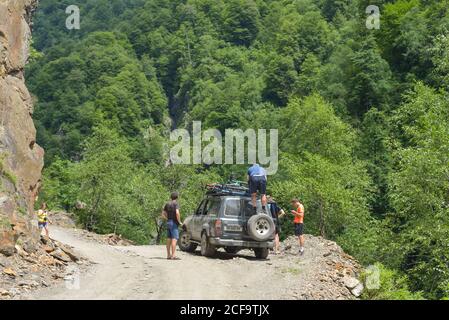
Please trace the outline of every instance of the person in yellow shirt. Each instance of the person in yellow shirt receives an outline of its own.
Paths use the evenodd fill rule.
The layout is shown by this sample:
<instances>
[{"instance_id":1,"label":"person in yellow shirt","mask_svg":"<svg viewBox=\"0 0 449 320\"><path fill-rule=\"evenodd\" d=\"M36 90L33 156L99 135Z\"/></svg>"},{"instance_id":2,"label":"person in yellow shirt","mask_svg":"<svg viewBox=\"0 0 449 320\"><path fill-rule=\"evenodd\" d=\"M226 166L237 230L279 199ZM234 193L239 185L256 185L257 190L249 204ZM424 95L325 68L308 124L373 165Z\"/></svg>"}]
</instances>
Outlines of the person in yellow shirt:
<instances>
[{"instance_id":1,"label":"person in yellow shirt","mask_svg":"<svg viewBox=\"0 0 449 320\"><path fill-rule=\"evenodd\" d=\"M40 209L37 211L38 221L38 225L40 232L41 233L42 233L42 229L44 229L47 237L49 237L48 223L50 222L48 216L48 211L47 206L45 202L44 201L41 205Z\"/></svg>"},{"instance_id":2,"label":"person in yellow shirt","mask_svg":"<svg viewBox=\"0 0 449 320\"><path fill-rule=\"evenodd\" d=\"M295 235L297 236L299 241L300 247L299 254L303 256L304 250L304 238L303 234L304 230L304 208L303 204L299 201L300 200L296 198L291 201L294 210L291 210L291 212L294 216Z\"/></svg>"}]
</instances>

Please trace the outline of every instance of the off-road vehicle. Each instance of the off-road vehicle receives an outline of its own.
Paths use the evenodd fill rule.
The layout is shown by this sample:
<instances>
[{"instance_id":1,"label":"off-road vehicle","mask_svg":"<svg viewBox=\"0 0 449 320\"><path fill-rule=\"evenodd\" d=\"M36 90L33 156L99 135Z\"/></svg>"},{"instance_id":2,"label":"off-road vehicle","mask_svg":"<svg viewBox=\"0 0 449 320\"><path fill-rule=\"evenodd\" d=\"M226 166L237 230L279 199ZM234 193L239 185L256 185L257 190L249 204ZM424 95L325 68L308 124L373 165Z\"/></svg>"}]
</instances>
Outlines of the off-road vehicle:
<instances>
[{"instance_id":1,"label":"off-road vehicle","mask_svg":"<svg viewBox=\"0 0 449 320\"><path fill-rule=\"evenodd\" d=\"M202 256L212 257L218 248L223 248L228 253L236 253L242 249L252 249L258 259L266 259L270 249L274 247L275 223L272 217L262 210L259 198L257 202L257 213L254 213L248 188L242 183L234 183L230 184L220 184L208 185L208 191L194 214L186 218L180 234L179 246L182 251L193 253L200 244Z\"/></svg>"}]
</instances>

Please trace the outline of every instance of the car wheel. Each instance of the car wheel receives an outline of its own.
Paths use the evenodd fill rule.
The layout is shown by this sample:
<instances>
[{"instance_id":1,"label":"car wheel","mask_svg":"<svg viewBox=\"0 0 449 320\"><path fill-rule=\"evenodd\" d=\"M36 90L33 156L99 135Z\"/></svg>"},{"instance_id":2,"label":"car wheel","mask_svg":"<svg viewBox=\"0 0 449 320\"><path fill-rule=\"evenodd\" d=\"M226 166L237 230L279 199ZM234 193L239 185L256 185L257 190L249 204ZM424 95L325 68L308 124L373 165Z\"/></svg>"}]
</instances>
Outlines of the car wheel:
<instances>
[{"instance_id":1,"label":"car wheel","mask_svg":"<svg viewBox=\"0 0 449 320\"><path fill-rule=\"evenodd\" d=\"M201 239L201 252L202 256L208 257L212 257L214 256L216 251L214 246L209 243L209 240L205 232L203 232Z\"/></svg>"},{"instance_id":2,"label":"car wheel","mask_svg":"<svg viewBox=\"0 0 449 320\"><path fill-rule=\"evenodd\" d=\"M224 249L226 253L231 254L236 254L239 250L239 248L237 247L225 247Z\"/></svg>"},{"instance_id":3,"label":"car wheel","mask_svg":"<svg viewBox=\"0 0 449 320\"><path fill-rule=\"evenodd\" d=\"M275 231L275 225L272 219L268 215L264 214L258 214L253 216L248 220L247 224L248 232L251 237L252 238L257 241L265 241L270 239L273 235Z\"/></svg>"},{"instance_id":4,"label":"car wheel","mask_svg":"<svg viewBox=\"0 0 449 320\"><path fill-rule=\"evenodd\" d=\"M197 246L197 244L191 242L190 240L191 238L190 233L185 230L182 230L179 237L178 245L181 251L188 252L193 252L196 250Z\"/></svg>"},{"instance_id":5,"label":"car wheel","mask_svg":"<svg viewBox=\"0 0 449 320\"><path fill-rule=\"evenodd\" d=\"M266 259L268 257L269 253L269 249L267 248L254 248L254 252L257 259Z\"/></svg>"}]
</instances>

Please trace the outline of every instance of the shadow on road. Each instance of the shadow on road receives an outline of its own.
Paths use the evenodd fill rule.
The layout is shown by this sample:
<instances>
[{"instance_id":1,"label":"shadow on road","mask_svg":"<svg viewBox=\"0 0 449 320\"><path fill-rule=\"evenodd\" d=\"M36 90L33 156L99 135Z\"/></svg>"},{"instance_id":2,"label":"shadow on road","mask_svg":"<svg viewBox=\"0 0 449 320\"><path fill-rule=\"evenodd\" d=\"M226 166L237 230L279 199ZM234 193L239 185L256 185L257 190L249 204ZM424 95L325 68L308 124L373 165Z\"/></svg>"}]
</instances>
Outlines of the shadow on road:
<instances>
[{"instance_id":1,"label":"shadow on road","mask_svg":"<svg viewBox=\"0 0 449 320\"><path fill-rule=\"evenodd\" d=\"M217 251L214 257L208 259L228 260L231 260L235 258L245 259L245 260L258 262L263 261L267 261L270 259L259 259L254 256L246 255L247 254L242 254L236 253L238 254L232 254L221 251ZM200 251L198 250L190 254L197 256L202 257Z\"/></svg>"}]
</instances>

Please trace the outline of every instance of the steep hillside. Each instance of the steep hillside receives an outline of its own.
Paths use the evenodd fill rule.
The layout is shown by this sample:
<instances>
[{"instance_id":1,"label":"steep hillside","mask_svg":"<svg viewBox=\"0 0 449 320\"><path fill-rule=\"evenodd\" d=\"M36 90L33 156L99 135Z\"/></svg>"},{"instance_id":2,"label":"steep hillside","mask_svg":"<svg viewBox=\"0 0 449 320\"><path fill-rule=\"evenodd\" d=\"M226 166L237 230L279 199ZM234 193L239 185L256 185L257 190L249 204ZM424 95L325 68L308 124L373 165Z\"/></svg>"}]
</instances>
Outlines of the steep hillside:
<instances>
[{"instance_id":1,"label":"steep hillside","mask_svg":"<svg viewBox=\"0 0 449 320\"><path fill-rule=\"evenodd\" d=\"M231 174L238 179L246 179L247 164L174 166L167 165L170 146L170 116L177 128L192 131L194 121L201 121L203 129L278 129L278 134L278 172L269 179L267 190L285 210L290 210L290 199L299 197L305 205L307 232L334 241L364 265L380 265L383 288L368 298L399 299L441 299L449 297L449 121L449 1L433 0L403 0L377 1L381 17L381 29L366 27L373 15L367 14L368 5L377 5L366 0L76 0L81 13L81 29L72 31L65 27L67 6L74 4L71 0L42 0L35 15L33 62L26 66L27 87L36 99L33 117L37 130L37 141L45 150L45 165L39 201L45 201L51 209L75 212L77 221L85 229L102 234L120 234L138 244L147 244L164 240L164 233L158 222L161 208L172 191L179 191L182 218L194 212L204 195L203 185L226 180ZM0 136L2 188L0 192L0 245L6 254L14 253L15 243L30 251L34 248L28 218L39 179L42 151L34 142L34 129L30 122L31 100L22 82L29 35L29 18L35 2L0 0L0 104L1 124ZM287 239L294 231L290 218L282 222L281 239ZM81 210L75 204L81 202L85 204Z\"/></svg>"},{"instance_id":2,"label":"steep hillside","mask_svg":"<svg viewBox=\"0 0 449 320\"><path fill-rule=\"evenodd\" d=\"M35 252L38 239L37 229L33 220L33 208L36 194L39 187L44 153L43 149L35 143L36 133L32 118L33 102L24 82L24 67L27 62L30 36L31 16L37 5L37 0L0 0L0 253L7 256L13 255L16 250L15 245L20 243L26 252Z\"/></svg>"}]
</instances>

